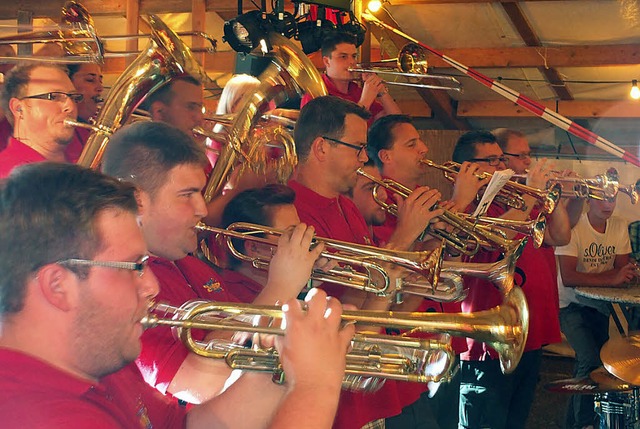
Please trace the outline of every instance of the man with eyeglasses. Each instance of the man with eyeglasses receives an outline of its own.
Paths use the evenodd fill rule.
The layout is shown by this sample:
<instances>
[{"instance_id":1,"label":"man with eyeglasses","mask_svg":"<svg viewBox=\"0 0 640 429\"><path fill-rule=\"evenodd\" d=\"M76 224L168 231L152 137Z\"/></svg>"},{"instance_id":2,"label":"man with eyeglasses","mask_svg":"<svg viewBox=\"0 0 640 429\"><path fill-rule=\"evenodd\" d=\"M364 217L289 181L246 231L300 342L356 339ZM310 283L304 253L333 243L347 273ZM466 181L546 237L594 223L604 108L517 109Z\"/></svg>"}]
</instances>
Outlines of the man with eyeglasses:
<instances>
[{"instance_id":1,"label":"man with eyeglasses","mask_svg":"<svg viewBox=\"0 0 640 429\"><path fill-rule=\"evenodd\" d=\"M209 163L203 148L182 131L162 122L139 122L123 127L114 134L104 155L103 172L133 183L138 187L139 220L147 246L152 256L149 265L162 286L156 299L178 307L190 300L233 302L239 301L220 279L217 273L212 267L190 254L195 252L197 247L197 226L208 212L201 192L206 182L203 166ZM171 328L158 328L145 332L142 338L143 348L137 363L147 382L165 394L170 394L189 403L200 403L220 393L230 373L230 369L222 362L202 357L190 352L172 333ZM309 250L314 228L299 225L282 235L269 270L269 280L253 303L271 305L296 297L306 284L315 261L322 250L322 246ZM256 410L268 409L280 400L285 390L273 384L267 374L246 373L238 382L263 395L255 403ZM216 339L216 332L206 336L203 331L194 332L196 340L209 341Z\"/></svg>"},{"instance_id":2,"label":"man with eyeglasses","mask_svg":"<svg viewBox=\"0 0 640 429\"><path fill-rule=\"evenodd\" d=\"M77 120L77 103L83 99L82 94L78 93L63 68L45 63L26 63L17 65L6 76L1 95L3 109L8 112L8 117L13 127L13 135L9 140L7 148L0 153L0 177L6 177L15 166L48 160L58 162L75 162L82 150L82 143L74 138L74 128L65 124L64 119Z\"/></svg>"},{"instance_id":3,"label":"man with eyeglasses","mask_svg":"<svg viewBox=\"0 0 640 429\"><path fill-rule=\"evenodd\" d=\"M371 116L365 109L350 101L334 96L325 96L313 99L302 108L294 130L294 138L299 161L295 176L288 184L296 193L295 206L302 221L314 226L318 236L359 244L374 245L364 218L352 201L346 196L356 184L358 170L367 162L367 119ZM373 393L361 393L343 392L334 428L339 429L350 429L363 427L378 428L384 426L384 419L401 413L403 407L412 403L419 397L420 391L413 386L408 389L399 387L394 381L387 381L380 391ZM336 284L324 283L321 287L333 296L358 308L384 310L390 307L390 299ZM392 249L407 250L428 224L429 205L407 213L411 217L403 234L396 234L385 247ZM418 302L407 299L406 305L418 306Z\"/></svg>"},{"instance_id":4,"label":"man with eyeglasses","mask_svg":"<svg viewBox=\"0 0 640 429\"><path fill-rule=\"evenodd\" d=\"M532 240L528 241L518 262L514 281L524 290L529 308L529 332L522 359L513 373L508 375L502 374L496 352L485 344L470 338L467 342L469 350L461 355L459 427L466 429L489 427L493 429L524 428L533 399L538 378L542 354L542 346L560 341L557 283L552 246L567 244L570 238L569 218L563 205L559 203L552 215L548 217L543 247L535 250ZM486 131L470 131L460 137L454 149L453 161L460 163L470 161L478 165L477 171L492 173L505 168L505 157L493 134ZM491 283L475 278L464 277L465 285L470 293L462 303L463 312L471 312L486 310L500 304L502 300L501 294ZM528 220L537 216L536 200L532 196L522 195L526 206L524 210L510 209L495 202L488 209L487 216L518 220ZM551 174L543 162L539 162L528 171L527 185L543 190ZM501 253L482 250L472 258L465 258L470 262L494 262L502 257ZM511 240L523 238L505 230ZM467 211L471 212L475 208L472 203Z\"/></svg>"},{"instance_id":5,"label":"man with eyeglasses","mask_svg":"<svg viewBox=\"0 0 640 429\"><path fill-rule=\"evenodd\" d=\"M369 124L380 117L390 114L398 114L402 112L391 95L390 95L382 78L374 73L362 73L362 88L356 82L357 74L349 71L349 68L357 68L358 56L355 36L342 32L337 32L323 39L321 50L325 71L322 76L329 95L336 96L353 102L361 106L371 113ZM311 100L311 96L305 95L301 102L301 108Z\"/></svg>"},{"instance_id":6,"label":"man with eyeglasses","mask_svg":"<svg viewBox=\"0 0 640 429\"><path fill-rule=\"evenodd\" d=\"M137 217L136 191L132 185L75 165L45 162L16 168L0 186L0 271L0 317L2 324L0 335L0 420L4 429L153 428L157 429L230 427L251 429L262 427L282 429L299 428L326 429L331 425L344 375L346 350L354 333L353 326L341 327L341 305L317 289L307 301L307 311L295 300L287 301L284 309L285 335L276 345L286 375L285 394L280 402L265 412L259 408L260 385L254 385L253 396L233 385L221 396L187 410L147 385L133 362L141 350L142 319L159 289L157 279L145 264L148 250Z\"/></svg>"}]
</instances>

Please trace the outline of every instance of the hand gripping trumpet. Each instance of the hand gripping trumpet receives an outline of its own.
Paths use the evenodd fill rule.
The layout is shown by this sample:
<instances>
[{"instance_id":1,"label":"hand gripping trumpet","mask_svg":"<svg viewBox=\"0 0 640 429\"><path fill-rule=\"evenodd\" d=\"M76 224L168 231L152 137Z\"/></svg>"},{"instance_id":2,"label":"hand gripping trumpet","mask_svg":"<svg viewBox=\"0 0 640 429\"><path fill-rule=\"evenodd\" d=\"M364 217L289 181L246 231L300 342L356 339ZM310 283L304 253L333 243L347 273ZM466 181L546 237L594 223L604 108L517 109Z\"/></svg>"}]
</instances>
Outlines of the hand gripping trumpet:
<instances>
[{"instance_id":1,"label":"hand gripping trumpet","mask_svg":"<svg viewBox=\"0 0 640 429\"><path fill-rule=\"evenodd\" d=\"M537 201L541 208L540 211L547 215L553 212L561 195L561 186L558 184L553 184L547 190L542 190L535 188L510 180L504 186L497 195L495 199L500 202L514 209L522 210L526 210L526 204L521 195L528 195L534 197ZM452 182L455 181L460 168L460 164L453 162L447 162L441 165L427 159L422 159L420 162L429 166L443 171L445 178ZM484 172L476 175L479 179L484 179L491 178L492 174Z\"/></svg>"},{"instance_id":2,"label":"hand gripping trumpet","mask_svg":"<svg viewBox=\"0 0 640 429\"><path fill-rule=\"evenodd\" d=\"M500 250L509 253L518 247L519 241L506 239L500 234L487 227L466 219L464 216L446 210L439 218L456 229L455 233L450 233L446 231L428 227L427 229L430 234L445 240L450 247L468 256L474 256L481 247ZM380 186L406 199L411 194L412 190L401 184L390 179L378 179L359 168L356 173L376 183L372 190L374 200L390 214L397 216L397 205L387 203L379 198L378 191Z\"/></svg>"},{"instance_id":3,"label":"hand gripping trumpet","mask_svg":"<svg viewBox=\"0 0 640 429\"><path fill-rule=\"evenodd\" d=\"M413 252L392 250L317 237L313 243L323 242L326 250L320 255L328 259L333 260L344 265L327 271L313 270L311 279L330 282L382 295L386 295L393 292L388 290L391 282L391 276L388 271L383 265L388 262L424 277L432 284L437 284L443 255L441 248L430 251ZM224 238L225 243L229 250L236 258L251 263L255 268L267 270L270 260L250 256L237 249L234 239L249 241L265 244L274 248L278 244L259 235L281 236L282 232L269 227L248 223L238 222L232 224L226 229L211 227L201 223L197 224L197 229L217 234L219 238ZM361 267L363 272L356 271L353 267Z\"/></svg>"},{"instance_id":4,"label":"hand gripping trumpet","mask_svg":"<svg viewBox=\"0 0 640 429\"><path fill-rule=\"evenodd\" d=\"M177 335L189 350L198 355L210 358L223 359L231 368L272 372L276 381L283 381L282 370L277 351L271 348L255 350L222 344L217 346L193 339L191 329L235 331L276 335L285 335L284 329L273 326L253 326L243 321L258 317L270 320L283 318L281 307L209 302L186 303L181 309L164 304L156 304L141 322L147 328L162 326L174 327ZM515 369L522 355L528 332L529 315L526 300L522 291L515 287L506 297L501 305L489 310L473 313L408 313L385 311L343 311L342 321L438 334L447 334L473 338L487 343L498 352L503 372L510 373ZM454 358L450 345L439 341L408 337L358 333L353 338L354 349L347 354L346 374L351 375L408 381L424 383L430 381L446 380L450 375ZM441 371L433 371L435 360ZM353 387L353 379L348 384Z\"/></svg>"}]
</instances>

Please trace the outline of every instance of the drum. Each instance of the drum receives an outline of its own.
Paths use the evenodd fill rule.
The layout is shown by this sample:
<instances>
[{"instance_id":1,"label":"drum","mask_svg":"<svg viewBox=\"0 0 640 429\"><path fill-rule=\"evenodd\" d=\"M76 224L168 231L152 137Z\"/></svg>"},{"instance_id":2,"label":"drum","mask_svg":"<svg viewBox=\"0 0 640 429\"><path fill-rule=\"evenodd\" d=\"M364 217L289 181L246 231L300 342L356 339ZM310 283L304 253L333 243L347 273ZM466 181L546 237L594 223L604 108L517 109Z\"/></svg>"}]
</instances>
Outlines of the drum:
<instances>
[{"instance_id":1,"label":"drum","mask_svg":"<svg viewBox=\"0 0 640 429\"><path fill-rule=\"evenodd\" d=\"M631 390L622 392L612 392L596 393L594 397L594 403L595 411L600 417L599 429L640 429L640 412L639 407L640 391L637 387Z\"/></svg>"}]
</instances>

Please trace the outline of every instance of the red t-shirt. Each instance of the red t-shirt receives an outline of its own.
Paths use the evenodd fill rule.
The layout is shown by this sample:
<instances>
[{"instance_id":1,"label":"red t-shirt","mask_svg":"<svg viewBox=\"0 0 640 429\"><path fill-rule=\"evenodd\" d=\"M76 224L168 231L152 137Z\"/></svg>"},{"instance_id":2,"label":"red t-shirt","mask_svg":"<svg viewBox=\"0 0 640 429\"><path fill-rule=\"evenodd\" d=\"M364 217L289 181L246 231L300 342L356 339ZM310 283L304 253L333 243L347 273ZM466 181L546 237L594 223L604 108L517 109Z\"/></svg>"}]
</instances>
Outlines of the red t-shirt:
<instances>
[{"instance_id":1,"label":"red t-shirt","mask_svg":"<svg viewBox=\"0 0 640 429\"><path fill-rule=\"evenodd\" d=\"M154 257L150 258L149 266L157 278L160 285L160 291L156 298L156 302L164 302L178 307L188 301L196 299L224 302L237 302L239 301L225 290L216 272L209 266L195 257L188 256L174 263L165 259ZM190 351L174 336L170 327L157 327L145 331L142 336L142 351L136 362L144 378L148 383L164 393ZM192 330L193 337L197 340L203 339L207 332L196 330Z\"/></svg>"},{"instance_id":2,"label":"red t-shirt","mask_svg":"<svg viewBox=\"0 0 640 429\"><path fill-rule=\"evenodd\" d=\"M525 351L536 350L547 344L560 342L559 307L556 267L552 248L544 245L538 249L534 248L532 240L528 241L516 265L520 272L516 272L514 278L517 285L521 286L526 298L529 309L529 331ZM461 305L464 312L472 312L486 310L499 305L502 301L502 295L493 284L487 281L471 277L464 277L465 285L470 293ZM461 356L463 360L484 360L488 357L497 358L497 353L484 343L468 338L467 343L469 351ZM466 260L470 262L496 262L500 256L501 252L489 252L481 249L473 258ZM505 210L493 203L487 212L487 216L498 217L504 214ZM538 213L532 212L531 216L535 217ZM518 235L516 239L520 239L524 236Z\"/></svg>"},{"instance_id":3,"label":"red t-shirt","mask_svg":"<svg viewBox=\"0 0 640 429\"><path fill-rule=\"evenodd\" d=\"M31 147L12 137L9 137L9 141L7 147L0 152L0 178L7 177L14 168L21 165L47 161L45 157ZM67 162L72 163L76 163L83 149L84 143L91 132L83 129L77 129L74 134L74 138L68 145L65 150L65 157Z\"/></svg>"},{"instance_id":4,"label":"red t-shirt","mask_svg":"<svg viewBox=\"0 0 640 429\"><path fill-rule=\"evenodd\" d=\"M34 357L8 349L0 349L0 424L4 429L40 428L81 429L90 428L94 429L169 428L173 429L186 427L185 411L145 383L135 365L131 364L116 372L103 378L98 384L78 378Z\"/></svg>"},{"instance_id":5,"label":"red t-shirt","mask_svg":"<svg viewBox=\"0 0 640 429\"><path fill-rule=\"evenodd\" d=\"M372 241L365 220L353 202L344 196L339 196L335 198L326 198L297 182L292 180L287 184L297 193L294 203L301 221L315 227L318 236L354 243L371 245ZM390 417L399 414L403 407L415 402L421 393L426 391L426 386L415 383L399 383L390 380L376 393L357 393L342 391L337 414L333 427L341 429L356 429L373 420ZM343 286L326 283L322 285L330 296L340 297L344 290Z\"/></svg>"},{"instance_id":6,"label":"red t-shirt","mask_svg":"<svg viewBox=\"0 0 640 429\"><path fill-rule=\"evenodd\" d=\"M13 128L5 116L0 121L0 152L6 148L8 144L9 140L13 133Z\"/></svg>"},{"instance_id":7,"label":"red t-shirt","mask_svg":"<svg viewBox=\"0 0 640 429\"><path fill-rule=\"evenodd\" d=\"M339 90L331 79L324 73L321 75L327 89L328 94L334 96L351 101L357 104L359 102L362 95L362 88L356 83L352 81L348 86L348 92L344 93ZM383 106L378 101L374 100L368 110L372 115L367 124L371 126L375 120L375 117L384 110ZM313 98L309 94L305 94L302 98L300 108L301 108Z\"/></svg>"}]
</instances>

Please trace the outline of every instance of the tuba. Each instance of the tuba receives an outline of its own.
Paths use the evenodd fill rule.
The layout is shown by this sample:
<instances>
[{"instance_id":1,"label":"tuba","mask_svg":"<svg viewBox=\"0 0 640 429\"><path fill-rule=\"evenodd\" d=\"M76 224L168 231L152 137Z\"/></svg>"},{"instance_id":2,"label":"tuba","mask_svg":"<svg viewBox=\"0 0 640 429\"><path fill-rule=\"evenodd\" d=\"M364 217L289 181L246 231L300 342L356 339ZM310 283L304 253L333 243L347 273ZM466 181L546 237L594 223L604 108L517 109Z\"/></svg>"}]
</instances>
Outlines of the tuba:
<instances>
[{"instance_id":1,"label":"tuba","mask_svg":"<svg viewBox=\"0 0 640 429\"><path fill-rule=\"evenodd\" d=\"M194 76L206 85L211 82L206 73L193 56L190 50L175 33L159 18L155 15L148 15L147 20L151 29L150 39L147 46L126 69L114 84L107 97L93 127L93 132L87 141L77 164L92 168L98 168L107 145L112 134L124 124L135 109L147 96L177 76L188 75Z\"/></svg>"},{"instance_id":2,"label":"tuba","mask_svg":"<svg viewBox=\"0 0 640 429\"><path fill-rule=\"evenodd\" d=\"M240 158L249 158L242 155L257 150L255 146L247 148L245 142L252 140L252 132L257 122L265 112L269 101L274 100L278 103L294 95L310 94L314 97L328 94L320 74L308 58L297 46L280 34L271 32L268 37L273 48L269 55L272 61L265 71L259 77L261 84L253 94L248 94L243 101L243 106L234 119L228 134L227 143L224 147L214 167L204 193L205 200L209 201L221 191ZM294 146L288 150L289 155L284 158L279 168L287 170L281 174L285 176L292 172L297 160Z\"/></svg>"}]
</instances>

